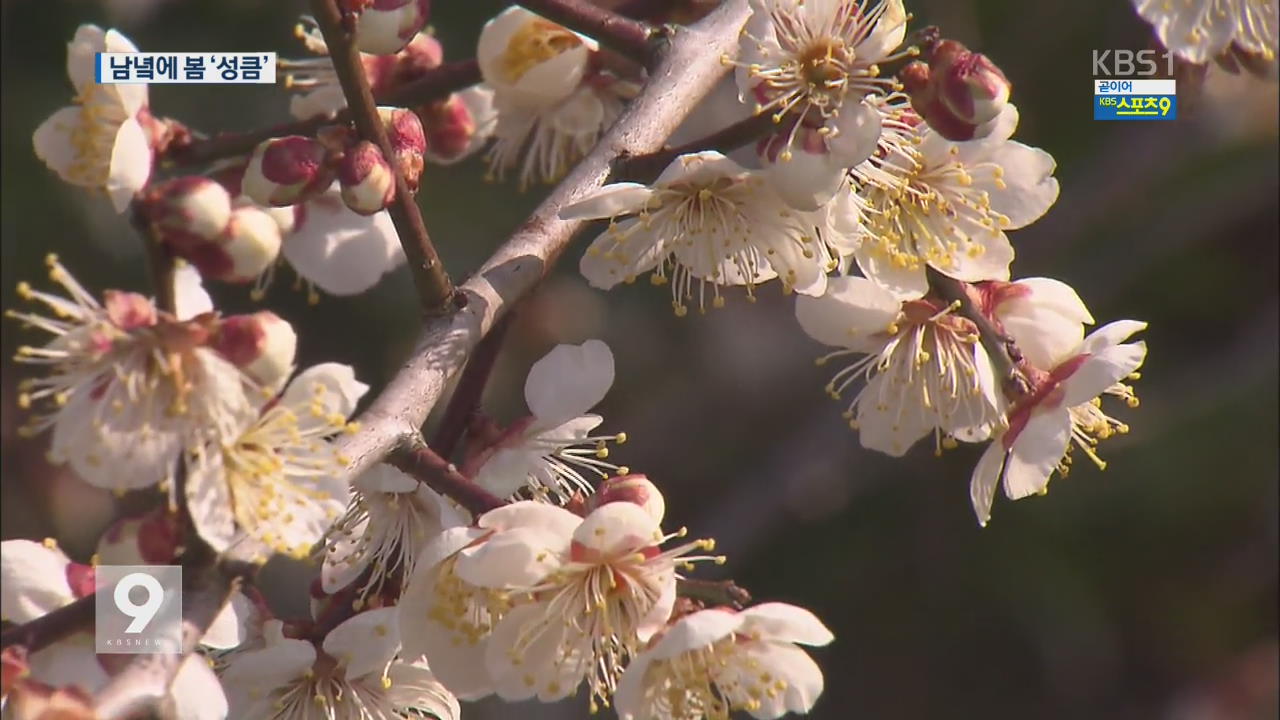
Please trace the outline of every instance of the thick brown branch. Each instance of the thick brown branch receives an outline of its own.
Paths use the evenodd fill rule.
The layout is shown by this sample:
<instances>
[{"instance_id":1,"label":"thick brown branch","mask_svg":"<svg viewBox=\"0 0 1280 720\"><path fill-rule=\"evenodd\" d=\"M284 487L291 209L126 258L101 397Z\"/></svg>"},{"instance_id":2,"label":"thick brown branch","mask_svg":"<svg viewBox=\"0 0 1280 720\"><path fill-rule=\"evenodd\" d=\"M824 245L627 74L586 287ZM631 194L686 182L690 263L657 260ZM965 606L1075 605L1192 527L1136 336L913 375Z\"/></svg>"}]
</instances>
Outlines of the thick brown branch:
<instances>
[{"instance_id":1,"label":"thick brown branch","mask_svg":"<svg viewBox=\"0 0 1280 720\"><path fill-rule=\"evenodd\" d=\"M36 652L79 631L91 629L94 625L95 611L95 595L88 595L73 602L26 623L9 628L0 634L0 649L6 648L12 645L21 645L31 652Z\"/></svg>"},{"instance_id":2,"label":"thick brown branch","mask_svg":"<svg viewBox=\"0 0 1280 720\"><path fill-rule=\"evenodd\" d=\"M203 164L223 159L246 155L252 152L257 145L270 138L292 135L312 136L323 126L335 123L343 123L351 121L351 111L345 109L333 116L320 116L243 133L221 133L211 138L171 145L161 157L163 163L179 166ZM482 79L477 60L470 59L446 63L425 72L418 78L376 98L380 104L402 107L415 107L421 104L446 97L452 93L479 83Z\"/></svg>"},{"instance_id":3,"label":"thick brown branch","mask_svg":"<svg viewBox=\"0 0 1280 720\"><path fill-rule=\"evenodd\" d=\"M601 186L608 176L612 161L623 154L640 155L658 150L687 114L727 71L720 57L736 53L738 34L747 16L747 0L728 0L707 18L674 34L646 86L600 142L548 196L502 247L461 288L468 299L465 308L449 316L428 321L415 352L360 417L361 431L340 439L340 451L352 459L348 469L355 476L383 458L395 447L415 436L449 381L493 324L514 302L531 290L547 273L584 221L559 219L559 209Z\"/></svg>"},{"instance_id":4,"label":"thick brown branch","mask_svg":"<svg viewBox=\"0 0 1280 720\"><path fill-rule=\"evenodd\" d=\"M770 113L766 112L748 117L707 136L675 147L667 147L658 151L641 155L622 157L614 165L614 179L641 182L649 182L662 173L671 162L681 155L710 150L726 153L750 143L768 134L777 127Z\"/></svg>"},{"instance_id":5,"label":"thick brown branch","mask_svg":"<svg viewBox=\"0 0 1280 720\"><path fill-rule=\"evenodd\" d=\"M692 578L684 578L679 580L677 588L677 595L699 601L709 606L730 606L741 609L750 604L752 598L749 592L737 585L733 580L715 581Z\"/></svg>"},{"instance_id":6,"label":"thick brown branch","mask_svg":"<svg viewBox=\"0 0 1280 720\"><path fill-rule=\"evenodd\" d=\"M136 202L131 207L131 222L143 241L152 286L155 296L158 309L171 314L175 312L176 304L176 290L174 282L175 260L168 248L154 235L140 203Z\"/></svg>"},{"instance_id":7,"label":"thick brown branch","mask_svg":"<svg viewBox=\"0 0 1280 720\"><path fill-rule=\"evenodd\" d=\"M660 35L658 29L644 22L632 19L592 4L587 0L524 0L519 4L536 13L589 37L643 65L649 65L654 56L655 48L653 40Z\"/></svg>"},{"instance_id":8,"label":"thick brown branch","mask_svg":"<svg viewBox=\"0 0 1280 720\"><path fill-rule=\"evenodd\" d=\"M479 410L482 395L514 314L510 312L496 322L493 328L479 343L464 368L443 415L432 446L443 457L447 459L451 457L471 418Z\"/></svg>"},{"instance_id":9,"label":"thick brown branch","mask_svg":"<svg viewBox=\"0 0 1280 720\"><path fill-rule=\"evenodd\" d=\"M367 80L359 52L344 25L336 0L312 0L311 5L329 51L356 128L360 136L378 146L394 170L396 191L388 212L396 229L417 289L422 310L430 316L444 315L452 310L453 286L428 235L421 213L397 163Z\"/></svg>"},{"instance_id":10,"label":"thick brown branch","mask_svg":"<svg viewBox=\"0 0 1280 720\"><path fill-rule=\"evenodd\" d=\"M461 474L454 465L446 460L425 444L419 441L398 449L387 458L389 463L443 496L450 498L477 517L506 503Z\"/></svg>"}]
</instances>

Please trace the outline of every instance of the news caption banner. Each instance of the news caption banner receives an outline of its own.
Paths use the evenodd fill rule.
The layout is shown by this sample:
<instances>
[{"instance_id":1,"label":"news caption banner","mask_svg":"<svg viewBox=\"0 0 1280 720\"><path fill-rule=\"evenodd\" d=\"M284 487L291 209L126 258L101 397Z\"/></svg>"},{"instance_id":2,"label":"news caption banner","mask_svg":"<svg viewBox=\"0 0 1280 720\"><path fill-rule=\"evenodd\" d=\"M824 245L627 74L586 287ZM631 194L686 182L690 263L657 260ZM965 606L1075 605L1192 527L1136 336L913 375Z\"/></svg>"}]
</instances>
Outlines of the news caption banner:
<instances>
[{"instance_id":1,"label":"news caption banner","mask_svg":"<svg viewBox=\"0 0 1280 720\"><path fill-rule=\"evenodd\" d=\"M99 84L133 83L154 84L274 84L276 80L277 53L271 52L237 53L173 53L145 52L113 53L101 52L96 54L95 81Z\"/></svg>"},{"instance_id":2,"label":"news caption banner","mask_svg":"<svg viewBox=\"0 0 1280 720\"><path fill-rule=\"evenodd\" d=\"M97 590L95 597L95 652L101 654L172 654L182 652L182 567L173 565L149 566L98 565L94 571Z\"/></svg>"},{"instance_id":3,"label":"news caption banner","mask_svg":"<svg viewBox=\"0 0 1280 720\"><path fill-rule=\"evenodd\" d=\"M1177 115L1176 81L1172 79L1094 79L1094 120L1175 120Z\"/></svg>"}]
</instances>

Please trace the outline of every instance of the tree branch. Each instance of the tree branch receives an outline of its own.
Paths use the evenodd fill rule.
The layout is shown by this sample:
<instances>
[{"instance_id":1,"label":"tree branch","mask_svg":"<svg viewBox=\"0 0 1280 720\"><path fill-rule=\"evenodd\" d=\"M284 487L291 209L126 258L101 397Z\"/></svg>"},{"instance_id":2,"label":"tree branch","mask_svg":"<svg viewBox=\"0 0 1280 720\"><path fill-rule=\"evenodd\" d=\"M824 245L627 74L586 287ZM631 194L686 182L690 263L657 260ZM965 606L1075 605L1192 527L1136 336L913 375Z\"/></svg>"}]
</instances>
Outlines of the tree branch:
<instances>
[{"instance_id":1,"label":"tree branch","mask_svg":"<svg viewBox=\"0 0 1280 720\"><path fill-rule=\"evenodd\" d=\"M249 154L262 142L271 138L292 135L312 136L322 127L333 124L351 122L352 114L348 108L330 116L319 116L243 133L221 133L211 138L171 145L159 159L168 166L196 165ZM446 97L452 93L479 83L482 79L478 62L474 59L446 63L425 72L418 78L376 98L380 104L402 107L411 107Z\"/></svg>"},{"instance_id":2,"label":"tree branch","mask_svg":"<svg viewBox=\"0 0 1280 720\"><path fill-rule=\"evenodd\" d=\"M416 479L438 493L455 501L475 517L506 504L504 500L495 496L460 473L455 466L442 457L418 438L414 441L395 450L386 458L390 464Z\"/></svg>"},{"instance_id":3,"label":"tree branch","mask_svg":"<svg viewBox=\"0 0 1280 720\"><path fill-rule=\"evenodd\" d=\"M1012 338L998 329L978 307L969 293L967 284L938 272L932 268L927 268L928 281L931 288L941 299L958 304L958 314L973 322L978 330L980 341L995 367L1002 389L1016 397L1020 397L1030 391L1027 381L1019 367L1023 359Z\"/></svg>"},{"instance_id":4,"label":"tree branch","mask_svg":"<svg viewBox=\"0 0 1280 720\"><path fill-rule=\"evenodd\" d=\"M559 209L601 186L609 174L611 162L623 154L640 155L657 150L701 98L706 95L727 70L720 56L736 54L738 34L747 16L747 0L729 0L702 21L676 31L644 89L603 138L484 265L459 288L469 298L464 308L452 315L429 320L413 354L359 418L361 431L339 439L339 450L352 459L348 469L355 476L386 456L393 448L413 438L450 379L464 363L476 345L511 304L530 291L549 270L584 221L559 219Z\"/></svg>"},{"instance_id":5,"label":"tree branch","mask_svg":"<svg viewBox=\"0 0 1280 720\"><path fill-rule=\"evenodd\" d=\"M655 152L639 155L621 157L614 164L614 179L620 181L626 180L642 182L650 181L662 173L672 161L681 155L710 150L726 153L750 143L768 134L779 126L773 121L771 113L765 112L741 120L705 137L674 147L667 147Z\"/></svg>"},{"instance_id":6,"label":"tree branch","mask_svg":"<svg viewBox=\"0 0 1280 720\"><path fill-rule=\"evenodd\" d=\"M355 125L360 137L377 145L390 164L394 174L396 191L388 212L396 229L417 289L422 310L430 316L444 315L452 309L453 286L429 237L414 195L410 192L390 144L364 71L359 52L346 28L335 0L312 0L311 4L318 25L327 46Z\"/></svg>"},{"instance_id":7,"label":"tree branch","mask_svg":"<svg viewBox=\"0 0 1280 720\"><path fill-rule=\"evenodd\" d=\"M33 620L7 629L0 634L0 649L6 648L12 645L21 645L30 652L34 653L79 631L91 628L94 624L95 612L95 595L91 594Z\"/></svg>"},{"instance_id":8,"label":"tree branch","mask_svg":"<svg viewBox=\"0 0 1280 720\"><path fill-rule=\"evenodd\" d=\"M452 457L457 445L468 425L468 421L480 407L482 395L514 314L512 310L498 320L490 331L479 343L464 367L460 378L445 409L432 446L445 459Z\"/></svg>"},{"instance_id":9,"label":"tree branch","mask_svg":"<svg viewBox=\"0 0 1280 720\"><path fill-rule=\"evenodd\" d=\"M524 0L518 4L544 17L591 38L647 67L654 58L655 48L653 41L660 34L658 29L644 22L632 19L592 4L586 0Z\"/></svg>"},{"instance_id":10,"label":"tree branch","mask_svg":"<svg viewBox=\"0 0 1280 720\"><path fill-rule=\"evenodd\" d=\"M680 578L677 587L677 594L682 597L700 601L710 606L730 606L741 609L750 604L752 598L749 592L736 584L733 580L715 581L692 578Z\"/></svg>"},{"instance_id":11,"label":"tree branch","mask_svg":"<svg viewBox=\"0 0 1280 720\"><path fill-rule=\"evenodd\" d=\"M175 312L176 304L176 290L174 282L175 260L171 252L152 232L150 222L146 217L142 207L137 201L130 207L131 223L143 241L147 264L158 309L171 314Z\"/></svg>"}]
</instances>

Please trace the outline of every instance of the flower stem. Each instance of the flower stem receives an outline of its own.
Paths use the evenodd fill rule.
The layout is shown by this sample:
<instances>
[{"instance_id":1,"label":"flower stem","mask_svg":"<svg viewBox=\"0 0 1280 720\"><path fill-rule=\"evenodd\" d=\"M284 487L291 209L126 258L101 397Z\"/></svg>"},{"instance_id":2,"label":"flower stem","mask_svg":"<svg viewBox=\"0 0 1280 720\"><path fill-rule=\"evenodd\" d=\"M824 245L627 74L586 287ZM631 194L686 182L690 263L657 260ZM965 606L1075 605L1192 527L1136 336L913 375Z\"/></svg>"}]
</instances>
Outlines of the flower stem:
<instances>
[{"instance_id":1,"label":"flower stem","mask_svg":"<svg viewBox=\"0 0 1280 720\"><path fill-rule=\"evenodd\" d=\"M586 0L524 0L520 5L544 17L599 41L606 46L647 67L655 57L654 39L661 35L659 29L647 23L632 19L592 4Z\"/></svg>"},{"instance_id":2,"label":"flower stem","mask_svg":"<svg viewBox=\"0 0 1280 720\"><path fill-rule=\"evenodd\" d=\"M392 452L388 457L388 463L416 479L438 493L452 499L476 517L506 504L503 500L490 493L460 473L457 468L418 438L414 438L407 445Z\"/></svg>"},{"instance_id":3,"label":"flower stem","mask_svg":"<svg viewBox=\"0 0 1280 720\"><path fill-rule=\"evenodd\" d=\"M1030 392L1030 386L1019 366L1023 360L1021 352L1012 338L998 328L981 310L970 295L968 284L927 268L929 286L942 300L958 303L958 314L972 321L977 327L980 341L994 364L1002 388L1011 400L1016 400Z\"/></svg>"},{"instance_id":4,"label":"flower stem","mask_svg":"<svg viewBox=\"0 0 1280 720\"><path fill-rule=\"evenodd\" d=\"M447 459L452 456L472 417L480 407L481 398L515 311L511 310L497 321L487 335L478 343L474 352L467 362L445 410L432 445L440 456Z\"/></svg>"},{"instance_id":5,"label":"flower stem","mask_svg":"<svg viewBox=\"0 0 1280 720\"><path fill-rule=\"evenodd\" d=\"M448 315L454 308L454 288L431 241L416 202L397 163L391 162L395 178L396 193L388 211L407 259L419 297L421 309L429 316ZM361 138L376 144L389 161L395 157L377 109L360 57L335 0L312 0L311 5L318 25L329 51L356 128Z\"/></svg>"}]
</instances>

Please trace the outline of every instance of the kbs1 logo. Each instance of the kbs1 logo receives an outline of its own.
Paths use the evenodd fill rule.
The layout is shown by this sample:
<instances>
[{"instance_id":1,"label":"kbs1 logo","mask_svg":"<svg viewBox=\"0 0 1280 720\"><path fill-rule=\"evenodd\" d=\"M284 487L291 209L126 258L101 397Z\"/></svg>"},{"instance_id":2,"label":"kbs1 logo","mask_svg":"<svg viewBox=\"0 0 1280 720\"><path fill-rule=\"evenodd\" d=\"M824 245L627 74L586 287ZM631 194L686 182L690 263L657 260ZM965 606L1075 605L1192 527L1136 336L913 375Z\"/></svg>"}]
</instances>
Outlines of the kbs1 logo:
<instances>
[{"instance_id":1,"label":"kbs1 logo","mask_svg":"<svg viewBox=\"0 0 1280 720\"><path fill-rule=\"evenodd\" d=\"M98 591L95 596L95 653L106 654L177 653L181 651L182 631L182 568L178 566L123 566L99 565L94 572Z\"/></svg>"},{"instance_id":2,"label":"kbs1 logo","mask_svg":"<svg viewBox=\"0 0 1280 720\"><path fill-rule=\"evenodd\" d=\"M1135 51L1123 49L1109 50L1093 50L1093 74L1094 120L1174 120L1177 114L1176 81L1171 77L1173 73L1173 56L1170 52L1158 53L1154 50ZM1162 65L1168 78L1156 80Z\"/></svg>"}]
</instances>

